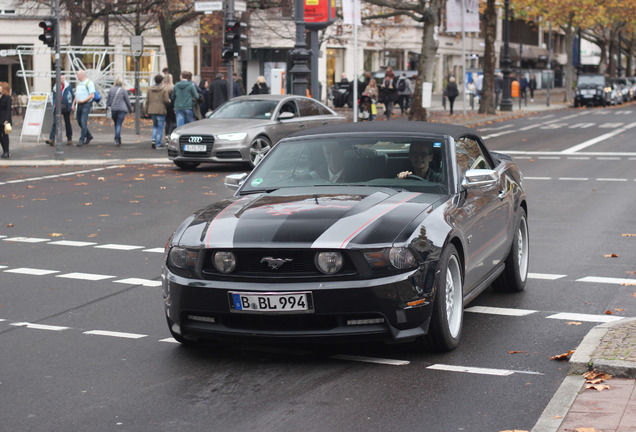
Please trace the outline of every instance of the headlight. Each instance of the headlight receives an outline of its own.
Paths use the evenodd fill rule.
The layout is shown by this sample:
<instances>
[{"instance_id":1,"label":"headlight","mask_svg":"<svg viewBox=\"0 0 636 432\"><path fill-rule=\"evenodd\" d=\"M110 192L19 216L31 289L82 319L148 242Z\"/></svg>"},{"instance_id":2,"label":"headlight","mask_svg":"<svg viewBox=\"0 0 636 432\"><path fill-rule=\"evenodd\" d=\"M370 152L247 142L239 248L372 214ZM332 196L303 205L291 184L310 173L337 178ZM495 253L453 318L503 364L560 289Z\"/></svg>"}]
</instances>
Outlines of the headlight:
<instances>
[{"instance_id":1,"label":"headlight","mask_svg":"<svg viewBox=\"0 0 636 432\"><path fill-rule=\"evenodd\" d=\"M233 252L222 251L218 251L214 253L212 260L214 265L214 266L219 272L224 273L231 273L236 267L236 257Z\"/></svg>"},{"instance_id":2,"label":"headlight","mask_svg":"<svg viewBox=\"0 0 636 432\"><path fill-rule=\"evenodd\" d=\"M339 271L342 267L344 262L343 257L341 253L336 251L331 252L320 252L316 254L315 259L315 263L317 267L322 273L330 275L335 273Z\"/></svg>"},{"instance_id":3,"label":"headlight","mask_svg":"<svg viewBox=\"0 0 636 432\"><path fill-rule=\"evenodd\" d=\"M392 268L401 270L405 269L414 268L418 266L417 260L413 254L408 248L400 247L391 247L386 249L364 252L364 257L372 268Z\"/></svg>"},{"instance_id":4,"label":"headlight","mask_svg":"<svg viewBox=\"0 0 636 432\"><path fill-rule=\"evenodd\" d=\"M194 250L183 248L184 247L175 246L170 249L168 257L168 262L178 268L183 269L195 269L198 257L198 250Z\"/></svg>"},{"instance_id":5,"label":"headlight","mask_svg":"<svg viewBox=\"0 0 636 432\"><path fill-rule=\"evenodd\" d=\"M170 140L173 141L178 141L180 137L180 134L178 133L172 132L170 136Z\"/></svg>"},{"instance_id":6,"label":"headlight","mask_svg":"<svg viewBox=\"0 0 636 432\"><path fill-rule=\"evenodd\" d=\"M247 133L242 132L244 133L235 133L221 134L217 136L220 140L235 141L240 141L244 139L247 135Z\"/></svg>"}]
</instances>

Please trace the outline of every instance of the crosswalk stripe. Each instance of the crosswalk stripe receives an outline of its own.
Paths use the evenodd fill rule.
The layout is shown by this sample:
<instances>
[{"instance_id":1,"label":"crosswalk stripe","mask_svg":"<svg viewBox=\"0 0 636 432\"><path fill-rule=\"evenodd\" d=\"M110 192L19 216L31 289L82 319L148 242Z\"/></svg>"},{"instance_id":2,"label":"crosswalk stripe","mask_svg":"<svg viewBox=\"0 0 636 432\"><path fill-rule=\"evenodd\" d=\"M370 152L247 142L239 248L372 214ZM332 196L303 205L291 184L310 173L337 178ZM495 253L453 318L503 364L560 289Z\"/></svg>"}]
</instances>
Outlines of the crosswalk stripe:
<instances>
[{"instance_id":1,"label":"crosswalk stripe","mask_svg":"<svg viewBox=\"0 0 636 432\"><path fill-rule=\"evenodd\" d=\"M568 275L554 274L534 273L528 273L528 278L534 279L549 280L555 280L563 278L567 276Z\"/></svg>"},{"instance_id":2,"label":"crosswalk stripe","mask_svg":"<svg viewBox=\"0 0 636 432\"><path fill-rule=\"evenodd\" d=\"M539 312L536 310L517 309L509 308L487 307L485 306L473 306L465 309L465 311L468 312L509 316L524 316Z\"/></svg>"},{"instance_id":3,"label":"crosswalk stripe","mask_svg":"<svg viewBox=\"0 0 636 432\"><path fill-rule=\"evenodd\" d=\"M94 247L97 248L104 249L123 250L127 250L125 251L131 250L142 249L145 247L143 246L124 245L120 244L105 244L103 245L99 245Z\"/></svg>"},{"instance_id":4,"label":"crosswalk stripe","mask_svg":"<svg viewBox=\"0 0 636 432\"><path fill-rule=\"evenodd\" d=\"M12 237L3 239L5 241L19 242L30 243L36 243L47 242L51 240L49 239L38 238L24 237Z\"/></svg>"},{"instance_id":5,"label":"crosswalk stripe","mask_svg":"<svg viewBox=\"0 0 636 432\"><path fill-rule=\"evenodd\" d=\"M620 285L627 284L627 285L636 284L636 279L618 278L602 277L588 276L575 280L578 282L604 283L607 284L616 284Z\"/></svg>"},{"instance_id":6,"label":"crosswalk stripe","mask_svg":"<svg viewBox=\"0 0 636 432\"><path fill-rule=\"evenodd\" d=\"M57 326L38 324L31 323L25 322L14 322L16 323L11 323L10 325L18 327L25 327L31 329L45 330L56 331L61 331L69 329L69 327Z\"/></svg>"},{"instance_id":7,"label":"crosswalk stripe","mask_svg":"<svg viewBox=\"0 0 636 432\"><path fill-rule=\"evenodd\" d=\"M75 241L65 240L62 240L58 241L53 241L48 243L48 244L53 245L68 246L75 247L80 247L96 245L98 243L90 242Z\"/></svg>"},{"instance_id":8,"label":"crosswalk stripe","mask_svg":"<svg viewBox=\"0 0 636 432\"><path fill-rule=\"evenodd\" d=\"M425 369L439 370L443 371L456 372L461 372L468 373L485 375L504 376L508 376L516 373L538 375L545 375L539 372L529 371L521 371L500 369L475 367L461 366L441 364L433 364Z\"/></svg>"},{"instance_id":9,"label":"crosswalk stripe","mask_svg":"<svg viewBox=\"0 0 636 432\"><path fill-rule=\"evenodd\" d=\"M387 365L400 366L404 366L410 364L410 362L405 360L400 360L380 358L368 357L364 356L346 355L335 355L330 357L332 359L339 360L354 361L366 363L382 364Z\"/></svg>"},{"instance_id":10,"label":"crosswalk stripe","mask_svg":"<svg viewBox=\"0 0 636 432\"><path fill-rule=\"evenodd\" d=\"M97 281L111 278L115 278L117 276L108 275L92 274L86 273L75 272L71 273L57 275L56 277L73 279L86 280Z\"/></svg>"},{"instance_id":11,"label":"crosswalk stripe","mask_svg":"<svg viewBox=\"0 0 636 432\"><path fill-rule=\"evenodd\" d=\"M129 278L125 279L112 281L115 283L119 283L133 285L140 285L144 286L153 287L161 286L162 282L161 281L157 281L145 279L137 278Z\"/></svg>"},{"instance_id":12,"label":"crosswalk stripe","mask_svg":"<svg viewBox=\"0 0 636 432\"><path fill-rule=\"evenodd\" d=\"M12 273L30 275L38 275L36 276L47 275L57 273L59 273L59 271L55 270L37 269L33 268L16 268L14 269L3 270L5 271L3 272Z\"/></svg>"},{"instance_id":13,"label":"crosswalk stripe","mask_svg":"<svg viewBox=\"0 0 636 432\"><path fill-rule=\"evenodd\" d=\"M619 320L625 318L609 315L595 315L589 314L567 313L559 313L546 317L550 319L555 319L571 321L577 321L592 322L605 323Z\"/></svg>"}]
</instances>

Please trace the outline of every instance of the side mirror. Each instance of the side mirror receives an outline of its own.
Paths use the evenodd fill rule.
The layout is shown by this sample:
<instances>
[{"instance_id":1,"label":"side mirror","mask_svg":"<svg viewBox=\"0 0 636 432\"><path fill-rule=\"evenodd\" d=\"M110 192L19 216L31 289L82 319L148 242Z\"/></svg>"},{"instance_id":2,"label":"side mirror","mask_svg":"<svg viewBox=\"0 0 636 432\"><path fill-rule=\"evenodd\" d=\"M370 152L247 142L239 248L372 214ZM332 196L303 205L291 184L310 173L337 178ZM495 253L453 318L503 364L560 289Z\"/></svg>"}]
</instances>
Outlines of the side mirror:
<instances>
[{"instance_id":1,"label":"side mirror","mask_svg":"<svg viewBox=\"0 0 636 432\"><path fill-rule=\"evenodd\" d=\"M289 112L282 112L284 113L280 113L278 117L278 120L287 120L291 119L295 117L293 113Z\"/></svg>"},{"instance_id":2,"label":"side mirror","mask_svg":"<svg viewBox=\"0 0 636 432\"><path fill-rule=\"evenodd\" d=\"M498 175L495 170L483 169L474 169L466 171L465 178L462 182L462 186L467 189L478 187L489 186L494 186L498 181Z\"/></svg>"},{"instance_id":3,"label":"side mirror","mask_svg":"<svg viewBox=\"0 0 636 432\"><path fill-rule=\"evenodd\" d=\"M247 173L242 173L238 174L231 174L227 176L226 177L224 181L225 187L233 191L235 191L239 189L239 188L243 183L246 177L247 177Z\"/></svg>"}]
</instances>

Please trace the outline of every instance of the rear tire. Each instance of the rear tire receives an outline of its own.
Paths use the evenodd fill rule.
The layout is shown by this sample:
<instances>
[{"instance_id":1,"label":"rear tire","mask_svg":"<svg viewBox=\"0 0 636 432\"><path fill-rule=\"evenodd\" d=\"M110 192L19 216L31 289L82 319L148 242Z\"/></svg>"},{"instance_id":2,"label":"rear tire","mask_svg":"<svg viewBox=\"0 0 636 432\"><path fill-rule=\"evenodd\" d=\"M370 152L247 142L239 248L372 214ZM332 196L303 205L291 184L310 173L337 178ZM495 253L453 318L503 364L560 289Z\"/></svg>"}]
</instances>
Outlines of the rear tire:
<instances>
[{"instance_id":1,"label":"rear tire","mask_svg":"<svg viewBox=\"0 0 636 432\"><path fill-rule=\"evenodd\" d=\"M520 208L520 213L516 227L510 251L505 261L505 268L502 274L493 282L492 287L499 292L520 292L524 290L528 274L529 252L529 239L527 217L525 210Z\"/></svg>"},{"instance_id":2,"label":"rear tire","mask_svg":"<svg viewBox=\"0 0 636 432\"><path fill-rule=\"evenodd\" d=\"M174 164L178 167L184 170L192 170L197 168L200 164L199 162L191 162L177 161L173 161Z\"/></svg>"},{"instance_id":3,"label":"rear tire","mask_svg":"<svg viewBox=\"0 0 636 432\"><path fill-rule=\"evenodd\" d=\"M461 261L455 247L450 243L444 250L440 257L440 272L438 276L431 320L428 333L422 341L427 347L437 352L451 351L458 346L461 336L463 320L463 277Z\"/></svg>"}]
</instances>

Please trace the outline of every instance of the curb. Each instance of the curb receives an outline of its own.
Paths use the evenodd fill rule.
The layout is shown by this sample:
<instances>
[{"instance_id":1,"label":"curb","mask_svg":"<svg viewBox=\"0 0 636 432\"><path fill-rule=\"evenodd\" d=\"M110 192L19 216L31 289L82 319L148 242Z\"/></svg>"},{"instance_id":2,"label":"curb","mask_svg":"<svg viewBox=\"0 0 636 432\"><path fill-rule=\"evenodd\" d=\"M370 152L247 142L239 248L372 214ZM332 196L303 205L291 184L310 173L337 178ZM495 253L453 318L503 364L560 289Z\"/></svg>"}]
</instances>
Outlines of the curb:
<instances>
[{"instance_id":1,"label":"curb","mask_svg":"<svg viewBox=\"0 0 636 432\"><path fill-rule=\"evenodd\" d=\"M581 376L566 376L566 377L544 410L541 416L535 425L530 432L556 432L564 419L579 393L586 380Z\"/></svg>"}]
</instances>

